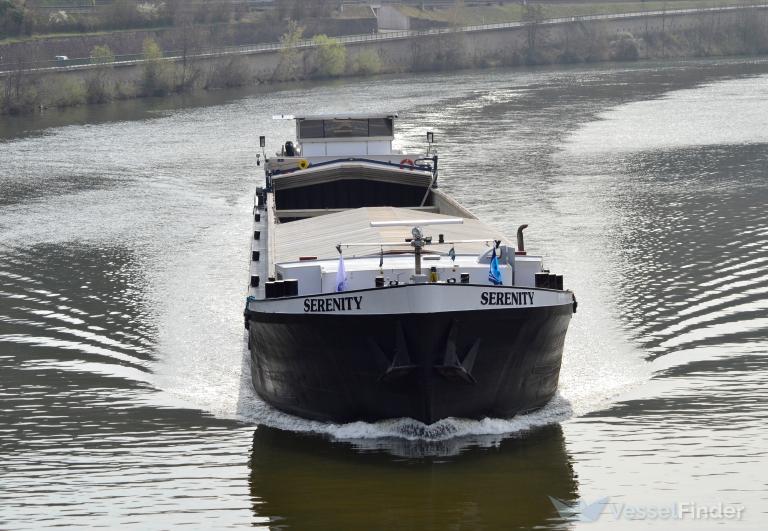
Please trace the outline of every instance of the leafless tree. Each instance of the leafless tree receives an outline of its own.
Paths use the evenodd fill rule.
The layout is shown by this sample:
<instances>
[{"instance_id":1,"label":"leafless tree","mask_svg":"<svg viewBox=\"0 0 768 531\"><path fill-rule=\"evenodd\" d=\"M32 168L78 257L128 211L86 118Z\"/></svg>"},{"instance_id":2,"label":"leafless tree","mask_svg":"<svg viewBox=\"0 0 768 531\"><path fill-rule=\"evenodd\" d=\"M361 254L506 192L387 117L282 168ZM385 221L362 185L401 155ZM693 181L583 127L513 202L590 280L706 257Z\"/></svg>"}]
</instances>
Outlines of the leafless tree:
<instances>
[{"instance_id":1,"label":"leafless tree","mask_svg":"<svg viewBox=\"0 0 768 531\"><path fill-rule=\"evenodd\" d=\"M531 4L525 3L522 20L526 27L527 43L526 55L528 62L535 62L536 49L541 23L544 19L543 6L536 4Z\"/></svg>"}]
</instances>

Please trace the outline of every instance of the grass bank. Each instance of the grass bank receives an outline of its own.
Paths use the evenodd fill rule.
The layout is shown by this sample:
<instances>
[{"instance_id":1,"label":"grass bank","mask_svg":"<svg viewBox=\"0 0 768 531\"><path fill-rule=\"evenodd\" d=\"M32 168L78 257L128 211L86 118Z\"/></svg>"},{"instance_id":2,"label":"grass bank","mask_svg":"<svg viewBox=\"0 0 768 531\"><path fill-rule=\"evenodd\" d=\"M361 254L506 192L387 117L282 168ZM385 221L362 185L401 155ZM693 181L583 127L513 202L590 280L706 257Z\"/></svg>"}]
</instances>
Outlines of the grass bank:
<instances>
[{"instance_id":1,"label":"grass bank","mask_svg":"<svg viewBox=\"0 0 768 531\"><path fill-rule=\"evenodd\" d=\"M708 8L748 5L753 2L742 0L685 0L665 1L651 0L644 2L609 2L534 4L540 11L542 18L548 19L595 15L634 13L649 11L665 11L681 9ZM403 14L413 18L445 23L452 25L475 25L510 22L519 22L526 19L527 8L521 2L498 5L474 6L462 6L459 1L455 7L439 9L429 9L412 6L402 6L398 8ZM755 4L763 3L763 0L755 0Z\"/></svg>"}]
</instances>

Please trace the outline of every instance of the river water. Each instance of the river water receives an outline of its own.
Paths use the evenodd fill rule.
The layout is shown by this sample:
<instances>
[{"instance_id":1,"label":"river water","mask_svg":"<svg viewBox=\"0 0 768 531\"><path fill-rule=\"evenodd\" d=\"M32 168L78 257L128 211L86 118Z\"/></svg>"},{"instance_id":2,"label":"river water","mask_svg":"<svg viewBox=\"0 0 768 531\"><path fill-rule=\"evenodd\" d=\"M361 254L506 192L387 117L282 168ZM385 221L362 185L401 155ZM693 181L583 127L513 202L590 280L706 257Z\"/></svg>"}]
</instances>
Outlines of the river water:
<instances>
[{"instance_id":1,"label":"river water","mask_svg":"<svg viewBox=\"0 0 768 531\"><path fill-rule=\"evenodd\" d=\"M768 61L731 59L399 76L212 94L187 99L131 102L0 120L0 529L122 527L142 529L255 527L289 529L611 529L616 528L763 529L768 522L768 221ZM526 246L563 274L580 301L567 339L559 395L544 410L514 419L448 420L428 427L403 419L371 424L327 425L286 416L260 403L250 388L242 318L253 190L263 178L255 163L259 134L267 135L270 152L291 136L292 122L270 120L272 114L394 110L401 111L397 144L405 149L422 148L426 130L434 131L441 154L441 185L484 219L513 234L518 224L529 223Z\"/></svg>"}]
</instances>

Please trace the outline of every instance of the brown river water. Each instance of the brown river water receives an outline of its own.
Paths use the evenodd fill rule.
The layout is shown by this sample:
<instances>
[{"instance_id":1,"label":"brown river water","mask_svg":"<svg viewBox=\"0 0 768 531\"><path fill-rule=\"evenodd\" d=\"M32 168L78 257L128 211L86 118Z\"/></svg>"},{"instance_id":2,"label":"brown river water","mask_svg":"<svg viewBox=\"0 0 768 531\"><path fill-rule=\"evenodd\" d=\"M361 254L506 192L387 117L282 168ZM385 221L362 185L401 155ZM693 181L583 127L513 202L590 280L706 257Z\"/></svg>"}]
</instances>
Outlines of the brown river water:
<instances>
[{"instance_id":1,"label":"brown river water","mask_svg":"<svg viewBox=\"0 0 768 531\"><path fill-rule=\"evenodd\" d=\"M768 60L724 59L395 76L214 93L183 99L132 101L0 121L0 529L93 528L435 529L766 529L768 518ZM526 247L545 258L580 298L566 344L559 394L544 410L512 419L446 420L427 427L406 419L330 426L281 414L260 402L251 391L242 322L253 192L264 176L255 165L259 134L266 134L270 152L292 136L292 122L271 120L272 114L400 111L398 146L421 149L426 130L434 131L441 156L441 186L485 220L512 234L519 224L528 223Z\"/></svg>"}]
</instances>

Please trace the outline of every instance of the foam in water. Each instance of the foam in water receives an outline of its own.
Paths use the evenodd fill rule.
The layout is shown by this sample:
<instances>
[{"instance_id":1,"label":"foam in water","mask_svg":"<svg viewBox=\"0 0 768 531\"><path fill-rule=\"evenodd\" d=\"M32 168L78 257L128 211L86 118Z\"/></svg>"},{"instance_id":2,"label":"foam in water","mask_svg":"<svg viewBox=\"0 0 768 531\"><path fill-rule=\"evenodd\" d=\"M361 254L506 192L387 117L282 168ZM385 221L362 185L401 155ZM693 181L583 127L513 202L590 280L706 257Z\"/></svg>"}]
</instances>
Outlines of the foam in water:
<instances>
[{"instance_id":1,"label":"foam in water","mask_svg":"<svg viewBox=\"0 0 768 531\"><path fill-rule=\"evenodd\" d=\"M328 423L304 419L278 411L262 401L253 393L249 374L244 374L241 384L242 395L238 413L238 417L243 420L285 430L326 435L339 440L379 439L392 438L408 440L442 441L469 436L500 435L518 432L564 420L570 417L572 412L569 402L559 395L544 408L528 415L522 415L509 419L487 418L480 420L453 418L444 419L430 425L408 418L389 419L371 423L358 421L344 424Z\"/></svg>"},{"instance_id":2,"label":"foam in water","mask_svg":"<svg viewBox=\"0 0 768 531\"><path fill-rule=\"evenodd\" d=\"M398 455L416 456L421 455L454 455L467 445L482 446L496 445L504 438L546 425L562 422L602 405L646 379L645 372L631 372L631 376L600 379L601 387L587 389L573 385L566 387L578 402L575 407L571 398L560 392L543 408L535 412L510 418L486 418L479 420L456 418L448 418L429 425L410 418L389 419L371 423L358 421L344 424L328 423L304 419L277 410L259 399L254 393L250 378L248 353L246 351L243 361L236 417L244 421L290 431L324 435L338 441L350 443L361 449L385 449ZM425 445L402 444L404 442L417 443L421 440Z\"/></svg>"}]
</instances>

